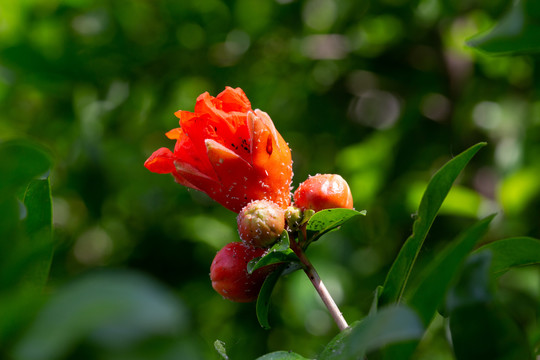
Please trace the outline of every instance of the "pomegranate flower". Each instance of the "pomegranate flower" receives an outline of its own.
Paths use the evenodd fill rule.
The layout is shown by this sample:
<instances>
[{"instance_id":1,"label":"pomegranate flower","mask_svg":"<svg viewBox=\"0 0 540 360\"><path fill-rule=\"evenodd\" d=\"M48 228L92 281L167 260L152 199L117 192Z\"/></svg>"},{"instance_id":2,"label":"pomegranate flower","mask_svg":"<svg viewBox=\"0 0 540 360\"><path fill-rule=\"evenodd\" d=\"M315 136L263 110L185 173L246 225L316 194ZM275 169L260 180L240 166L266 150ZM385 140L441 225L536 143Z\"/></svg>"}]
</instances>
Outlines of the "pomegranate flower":
<instances>
[{"instance_id":1,"label":"pomegranate flower","mask_svg":"<svg viewBox=\"0 0 540 360\"><path fill-rule=\"evenodd\" d=\"M173 151L166 148L157 149L145 162L145 167L154 173L171 173L179 184L204 192L220 204L237 213L247 204L254 200L270 200L285 209L290 203L290 186L292 175L292 163L290 149L276 129L268 114L260 110L252 110L250 102L242 89L228 87L216 97L211 97L207 91L198 97L193 112L179 110L175 114L180 120L180 127L165 133L168 138L177 141Z\"/></svg>"}]
</instances>

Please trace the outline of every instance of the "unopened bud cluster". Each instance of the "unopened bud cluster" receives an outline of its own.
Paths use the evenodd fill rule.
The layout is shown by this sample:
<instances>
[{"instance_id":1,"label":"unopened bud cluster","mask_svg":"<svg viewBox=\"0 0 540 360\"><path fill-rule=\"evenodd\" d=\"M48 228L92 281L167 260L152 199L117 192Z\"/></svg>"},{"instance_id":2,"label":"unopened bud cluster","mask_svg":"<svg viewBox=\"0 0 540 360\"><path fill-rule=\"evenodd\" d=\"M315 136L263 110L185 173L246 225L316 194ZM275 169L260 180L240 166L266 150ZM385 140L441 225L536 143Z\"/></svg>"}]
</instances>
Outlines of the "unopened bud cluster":
<instances>
[{"instance_id":1,"label":"unopened bud cluster","mask_svg":"<svg viewBox=\"0 0 540 360\"><path fill-rule=\"evenodd\" d=\"M250 274L247 271L247 265L252 259L262 256L278 239L285 228L285 219L284 210L273 202L265 200L257 200L249 203L241 210L237 217L238 231L242 242L234 242L227 245L217 253L211 266L210 275L214 289L225 298L238 302L248 302L256 300L261 287L266 277L275 267L269 266L258 269Z\"/></svg>"},{"instance_id":2,"label":"unopened bud cluster","mask_svg":"<svg viewBox=\"0 0 540 360\"><path fill-rule=\"evenodd\" d=\"M264 248L272 245L279 238L285 227L285 221L284 210L274 203L266 200L258 200L250 203L242 209L237 218L238 228L240 238L246 243L255 247L260 247Z\"/></svg>"},{"instance_id":3,"label":"unopened bud cluster","mask_svg":"<svg viewBox=\"0 0 540 360\"><path fill-rule=\"evenodd\" d=\"M353 201L351 192L347 183L341 176L333 174L326 174L312 176L302 183L294 193L294 205L284 209L273 202L265 200L258 200L250 202L239 213L237 217L238 230L241 241L230 243L219 251L212 262L210 273L213 288L225 298L237 302L249 302L257 299L261 286L268 275L276 268L272 265L260 268L249 274L247 270L247 265L251 260L264 255L267 251L279 238L286 227L291 231L296 231L301 225L305 214L332 208L353 208Z\"/></svg>"},{"instance_id":4,"label":"unopened bud cluster","mask_svg":"<svg viewBox=\"0 0 540 360\"><path fill-rule=\"evenodd\" d=\"M311 209L317 212L325 209L338 208L353 208L353 198L349 187L347 183L340 175L334 174L319 174L314 176L310 176L307 180L302 183L294 193L294 201L296 206L303 210Z\"/></svg>"}]
</instances>

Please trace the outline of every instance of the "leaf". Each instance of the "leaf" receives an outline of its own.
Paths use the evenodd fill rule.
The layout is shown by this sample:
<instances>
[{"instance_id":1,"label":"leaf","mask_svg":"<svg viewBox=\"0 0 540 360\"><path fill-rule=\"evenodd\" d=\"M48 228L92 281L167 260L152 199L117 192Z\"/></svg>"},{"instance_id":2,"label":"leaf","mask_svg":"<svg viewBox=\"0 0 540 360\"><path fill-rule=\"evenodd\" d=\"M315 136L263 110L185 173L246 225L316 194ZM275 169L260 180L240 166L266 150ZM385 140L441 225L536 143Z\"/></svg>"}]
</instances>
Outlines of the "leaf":
<instances>
[{"instance_id":1,"label":"leaf","mask_svg":"<svg viewBox=\"0 0 540 360\"><path fill-rule=\"evenodd\" d=\"M489 226L495 215L490 215L477 223L464 232L445 249L430 263L428 268L421 274L420 278L423 279L416 289L412 293L407 305L415 309L427 328L449 288L451 283L464 260L474 247L487 231Z\"/></svg>"},{"instance_id":2,"label":"leaf","mask_svg":"<svg viewBox=\"0 0 540 360\"><path fill-rule=\"evenodd\" d=\"M530 0L526 1L518 0L513 3L511 8L495 26L491 30L486 33L477 34L467 41L467 45L482 51L495 54L514 53L536 52L540 50L540 44L538 40L538 35L540 32L540 6L537 0Z\"/></svg>"},{"instance_id":3,"label":"leaf","mask_svg":"<svg viewBox=\"0 0 540 360\"><path fill-rule=\"evenodd\" d=\"M0 197L8 195L12 195L14 190L26 185L33 179L44 174L48 171L52 164L49 154L40 147L28 141L22 140L10 140L0 144L0 159L3 159L0 163Z\"/></svg>"},{"instance_id":4,"label":"leaf","mask_svg":"<svg viewBox=\"0 0 540 360\"><path fill-rule=\"evenodd\" d=\"M447 309L449 313L449 327L451 335L451 342L457 360L465 360L488 359L496 360L519 359L532 359L532 355L525 335L500 304L494 298L489 276L491 255L490 251L484 251L473 255L468 259L460 278L455 286L449 293L447 300Z\"/></svg>"},{"instance_id":5,"label":"leaf","mask_svg":"<svg viewBox=\"0 0 540 360\"><path fill-rule=\"evenodd\" d=\"M484 198L476 191L467 187L455 184L450 190L438 213L440 214L467 217L474 219L478 219L478 215L482 204L489 200ZM412 184L407 195L407 208L414 212L426 188L427 182L419 181Z\"/></svg>"},{"instance_id":6,"label":"leaf","mask_svg":"<svg viewBox=\"0 0 540 360\"><path fill-rule=\"evenodd\" d=\"M376 287L371 305L369 312L369 315L374 314L378 311L378 303L379 295L382 291L383 289L384 288L380 285Z\"/></svg>"},{"instance_id":7,"label":"leaf","mask_svg":"<svg viewBox=\"0 0 540 360\"><path fill-rule=\"evenodd\" d=\"M27 210L27 216L25 220L25 225L29 240L27 247L38 249L40 250L37 257L33 259L32 264L27 268L25 281L33 284L38 288L42 288L45 284L47 280L54 250L54 245L52 235L52 205L50 185L50 179L43 179L33 180L28 186L24 196L24 204Z\"/></svg>"},{"instance_id":8,"label":"leaf","mask_svg":"<svg viewBox=\"0 0 540 360\"><path fill-rule=\"evenodd\" d=\"M183 309L173 295L152 280L140 274L122 271L104 271L85 276L59 290L44 307L26 333L16 345L14 353L16 359L34 360L57 359L65 358L69 351L82 341L87 339L103 345L125 346L154 335L164 335L176 333L185 322Z\"/></svg>"},{"instance_id":9,"label":"leaf","mask_svg":"<svg viewBox=\"0 0 540 360\"><path fill-rule=\"evenodd\" d=\"M16 196L23 193L28 183L38 176L45 174L51 165L50 156L40 147L28 141L22 140L13 140L0 143L0 268L0 288L6 288L19 282L22 275L33 261L39 257L41 243L28 246L24 243L25 235L21 226L21 220L29 215L26 205L17 200ZM37 214L41 207L36 204L32 211L31 217ZM51 231L43 228L44 239ZM36 282L43 284L42 279ZM47 210L47 203L43 209Z\"/></svg>"},{"instance_id":10,"label":"leaf","mask_svg":"<svg viewBox=\"0 0 540 360\"><path fill-rule=\"evenodd\" d=\"M279 351L275 352L269 353L257 358L256 360L310 360L308 359L295 353L288 351Z\"/></svg>"},{"instance_id":11,"label":"leaf","mask_svg":"<svg viewBox=\"0 0 540 360\"><path fill-rule=\"evenodd\" d=\"M318 359L321 360L354 360L363 358L367 352L376 350L388 345L411 340L420 339L424 333L424 329L420 320L413 310L403 305L398 305L380 309L376 314L370 315L360 322L356 322L336 336L325 348Z\"/></svg>"},{"instance_id":12,"label":"leaf","mask_svg":"<svg viewBox=\"0 0 540 360\"><path fill-rule=\"evenodd\" d=\"M265 280L262 286L257 299L256 306L256 313L259 323L263 328L267 330L271 328L268 319L268 317L270 298L273 290L278 280L284 271L287 269L288 265L287 264L283 264L278 267L278 269L270 274Z\"/></svg>"},{"instance_id":13,"label":"leaf","mask_svg":"<svg viewBox=\"0 0 540 360\"><path fill-rule=\"evenodd\" d=\"M52 233L52 205L49 178L32 180L26 189L23 201L18 204L24 211L24 217L22 221L15 216L15 211L20 212L20 209L15 210L12 204L18 200L6 198L4 202L0 201L0 215L7 216L13 224L2 225L4 218L0 221L0 231L1 239L11 240L0 243L0 256L2 271L0 271L0 287L5 287L23 285L33 286L39 293L43 288L47 280L54 249ZM3 206L12 203L11 215L5 212L9 209Z\"/></svg>"},{"instance_id":14,"label":"leaf","mask_svg":"<svg viewBox=\"0 0 540 360\"><path fill-rule=\"evenodd\" d=\"M262 267L273 264L282 263L296 263L301 264L298 258L292 249L290 249L290 242L288 232L284 230L278 242L271 247L265 255L259 258L256 258L250 261L247 266L247 270L250 274L254 271Z\"/></svg>"},{"instance_id":15,"label":"leaf","mask_svg":"<svg viewBox=\"0 0 540 360\"><path fill-rule=\"evenodd\" d=\"M215 350L216 350L221 357L225 360L229 360L229 357L228 357L226 352L225 343L222 341L218 339L219 340L215 340L214 345Z\"/></svg>"},{"instance_id":16,"label":"leaf","mask_svg":"<svg viewBox=\"0 0 540 360\"><path fill-rule=\"evenodd\" d=\"M493 258L492 257L491 272L497 276L500 276L513 267L523 266L536 264L540 264L540 240L528 237L515 237L499 240L485 245L474 251L477 253L487 250L491 251Z\"/></svg>"},{"instance_id":17,"label":"leaf","mask_svg":"<svg viewBox=\"0 0 540 360\"><path fill-rule=\"evenodd\" d=\"M457 156L448 162L438 171L434 175L430 181L420 203L416 220L413 225L413 233L405 242L397 257L387 275L379 301L380 305L383 305L400 301L415 261L430 228L441 206L453 183L459 174L480 148L486 145L486 143L478 143Z\"/></svg>"},{"instance_id":18,"label":"leaf","mask_svg":"<svg viewBox=\"0 0 540 360\"><path fill-rule=\"evenodd\" d=\"M312 235L312 241L314 241L323 235L336 229L344 223L354 217L360 215L366 215L366 210L358 211L352 209L336 208L334 209L326 209L315 213L309 220L306 227L308 231L316 233Z\"/></svg>"},{"instance_id":19,"label":"leaf","mask_svg":"<svg viewBox=\"0 0 540 360\"><path fill-rule=\"evenodd\" d=\"M24 285L20 285L9 289L9 291L2 291L0 294L0 320L0 344L5 344L13 341L13 337L20 335L20 332L30 324L45 301L46 298L41 291L38 292L34 286Z\"/></svg>"},{"instance_id":20,"label":"leaf","mask_svg":"<svg viewBox=\"0 0 540 360\"><path fill-rule=\"evenodd\" d=\"M5 282L10 280L13 276L11 272L5 270L8 264L13 261L14 252L19 242L21 236L19 229L20 218L19 214L20 210L20 205L15 197L9 198L9 197L2 199L0 196L0 289L4 286Z\"/></svg>"},{"instance_id":21,"label":"leaf","mask_svg":"<svg viewBox=\"0 0 540 360\"><path fill-rule=\"evenodd\" d=\"M422 280L412 292L412 295L407 303L411 307L416 310L426 329L431 322L438 308L444 300L446 294L460 267L475 245L487 231L490 223L495 215L492 215L480 221L464 232L445 249L440 253L436 257L422 273L419 278ZM384 358L393 360L404 359L409 359L413 354L419 342L411 342L413 343L401 344L391 347L385 351Z\"/></svg>"},{"instance_id":22,"label":"leaf","mask_svg":"<svg viewBox=\"0 0 540 360\"><path fill-rule=\"evenodd\" d=\"M366 210L360 211L360 212L352 209L338 208L333 209L328 209L322 210L314 214L309 220L307 226L307 230L319 232L326 232L341 225L353 217L360 215L366 215Z\"/></svg>"}]
</instances>

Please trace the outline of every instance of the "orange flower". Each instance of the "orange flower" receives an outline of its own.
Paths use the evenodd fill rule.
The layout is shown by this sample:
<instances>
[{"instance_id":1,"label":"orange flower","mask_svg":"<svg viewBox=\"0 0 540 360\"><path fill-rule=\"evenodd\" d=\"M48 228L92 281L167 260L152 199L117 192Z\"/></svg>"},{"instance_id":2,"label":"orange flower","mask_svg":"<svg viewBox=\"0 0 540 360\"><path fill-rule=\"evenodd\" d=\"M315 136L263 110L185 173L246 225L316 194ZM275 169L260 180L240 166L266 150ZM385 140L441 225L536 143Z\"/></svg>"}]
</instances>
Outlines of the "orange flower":
<instances>
[{"instance_id":1,"label":"orange flower","mask_svg":"<svg viewBox=\"0 0 540 360\"><path fill-rule=\"evenodd\" d=\"M227 208L238 213L245 205L254 200L270 200L285 209L290 203L290 186L292 175L292 161L289 147L278 132L268 114L259 110L252 110L251 105L242 89L228 87L214 99L207 91L197 98L194 113L180 110L174 114L180 119L180 128L173 129L166 134L168 138L177 141L173 152L166 148L161 148L154 152L145 162L145 167L156 173L172 173L176 181L185 186L202 191Z\"/></svg>"}]
</instances>

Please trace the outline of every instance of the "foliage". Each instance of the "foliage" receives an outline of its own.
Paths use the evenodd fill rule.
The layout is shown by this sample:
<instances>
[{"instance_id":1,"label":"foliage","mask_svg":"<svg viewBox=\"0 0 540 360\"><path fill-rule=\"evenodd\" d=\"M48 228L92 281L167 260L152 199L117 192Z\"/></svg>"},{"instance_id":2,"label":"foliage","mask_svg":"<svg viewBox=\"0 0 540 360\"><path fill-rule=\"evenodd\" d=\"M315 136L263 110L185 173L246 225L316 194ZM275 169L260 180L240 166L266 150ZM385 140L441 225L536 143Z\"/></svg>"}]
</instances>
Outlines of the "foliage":
<instances>
[{"instance_id":1,"label":"foliage","mask_svg":"<svg viewBox=\"0 0 540 360\"><path fill-rule=\"evenodd\" d=\"M351 0L214 0L188 1L30 0L0 2L0 105L0 357L20 359L209 359L225 355L233 359L330 358L337 348L353 357L366 352L368 358L415 359L534 358L540 342L538 323L539 239L540 116L537 47L537 1ZM290 262L265 287L261 302L252 305L228 303L213 292L207 275L211 259L219 248L237 238L233 213L219 207L198 192L181 189L172 180L148 173L142 163L157 148L170 145L162 133L170 128L176 109L189 109L197 95L205 91L216 94L227 85L243 87L255 107L267 112L293 150L295 182L315 173L340 173L350 184L357 209L367 209L367 216L354 216L313 243L308 253L349 322L357 321L345 333L338 333L296 262L285 239L277 245L275 259ZM466 158L442 189L430 175ZM460 150L486 140L488 144L479 153L480 144L457 156ZM426 204L425 193L435 193L440 199ZM216 339L223 340L218 354L212 345ZM415 241L402 245L413 229ZM428 204L430 219L421 218Z\"/></svg>"},{"instance_id":2,"label":"foliage","mask_svg":"<svg viewBox=\"0 0 540 360\"><path fill-rule=\"evenodd\" d=\"M540 19L540 5L538 2L529 0L519 0L514 2L506 15L486 34L477 35L467 43L471 46L490 53L510 53L540 51L540 46L537 40L540 29L538 22Z\"/></svg>"}]
</instances>

